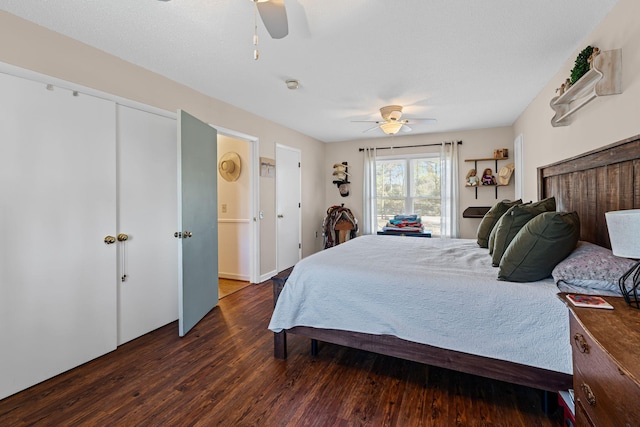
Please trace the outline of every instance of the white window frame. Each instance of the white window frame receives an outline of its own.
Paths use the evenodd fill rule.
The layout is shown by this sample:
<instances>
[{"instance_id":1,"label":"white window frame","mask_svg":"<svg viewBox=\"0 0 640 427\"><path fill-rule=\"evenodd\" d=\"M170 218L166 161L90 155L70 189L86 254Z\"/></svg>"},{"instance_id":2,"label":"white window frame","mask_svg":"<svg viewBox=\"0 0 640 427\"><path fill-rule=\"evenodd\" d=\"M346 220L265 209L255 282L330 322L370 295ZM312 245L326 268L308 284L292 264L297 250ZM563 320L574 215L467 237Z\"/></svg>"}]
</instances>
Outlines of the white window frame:
<instances>
[{"instance_id":1,"label":"white window frame","mask_svg":"<svg viewBox=\"0 0 640 427\"><path fill-rule=\"evenodd\" d=\"M424 197L415 197L411 195L414 187L414 180L415 172L411 165L412 160L421 159L435 159L439 164L441 155L435 151L431 153L424 153L400 155L378 156L377 155L376 162L404 160L405 164L405 173L407 174L404 185L404 209L412 208L414 204L414 199L428 199ZM379 194L376 194L376 199L392 199L389 197L383 197ZM440 195L433 197L440 201ZM438 234L440 230L431 230L437 234ZM376 186L377 184L378 175L376 170ZM378 216L374 219L378 225ZM398 212L410 214L414 212Z\"/></svg>"}]
</instances>

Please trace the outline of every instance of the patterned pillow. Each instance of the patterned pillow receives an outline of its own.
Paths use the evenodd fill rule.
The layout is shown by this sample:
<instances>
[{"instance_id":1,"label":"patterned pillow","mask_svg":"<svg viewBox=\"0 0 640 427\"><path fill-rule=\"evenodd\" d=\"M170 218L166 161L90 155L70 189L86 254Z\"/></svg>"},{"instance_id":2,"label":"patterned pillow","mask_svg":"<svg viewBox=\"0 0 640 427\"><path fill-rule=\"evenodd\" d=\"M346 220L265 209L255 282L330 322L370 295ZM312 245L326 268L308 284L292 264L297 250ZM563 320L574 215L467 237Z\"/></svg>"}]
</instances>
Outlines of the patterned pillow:
<instances>
[{"instance_id":1,"label":"patterned pillow","mask_svg":"<svg viewBox=\"0 0 640 427\"><path fill-rule=\"evenodd\" d=\"M614 256L611 250L585 241L580 241L573 252L553 269L552 275L561 290L570 290L575 293L575 287L584 288L582 293L594 294L602 290L604 295L621 295L618 284L618 279L631 268L635 261L629 259ZM563 289L564 284L570 286Z\"/></svg>"}]
</instances>

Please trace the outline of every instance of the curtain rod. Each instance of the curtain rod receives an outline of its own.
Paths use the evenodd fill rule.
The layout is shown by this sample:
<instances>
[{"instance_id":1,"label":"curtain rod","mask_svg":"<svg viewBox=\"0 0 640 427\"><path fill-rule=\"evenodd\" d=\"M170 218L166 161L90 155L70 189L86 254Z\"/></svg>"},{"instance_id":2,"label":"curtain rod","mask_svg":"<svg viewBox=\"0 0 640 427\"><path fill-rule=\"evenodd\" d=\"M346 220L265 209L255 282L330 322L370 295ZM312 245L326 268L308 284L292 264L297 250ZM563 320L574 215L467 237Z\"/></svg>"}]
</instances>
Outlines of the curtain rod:
<instances>
[{"instance_id":1,"label":"curtain rod","mask_svg":"<svg viewBox=\"0 0 640 427\"><path fill-rule=\"evenodd\" d=\"M412 145L406 146L401 146L379 147L371 147L376 149L377 150L395 149L410 148L422 147L433 146L439 146L443 143L433 143L429 144ZM366 148L359 148L359 152L363 152ZM458 146L459 145L463 144L461 140L457 141ZM446 144L451 144L454 142L443 142Z\"/></svg>"}]
</instances>

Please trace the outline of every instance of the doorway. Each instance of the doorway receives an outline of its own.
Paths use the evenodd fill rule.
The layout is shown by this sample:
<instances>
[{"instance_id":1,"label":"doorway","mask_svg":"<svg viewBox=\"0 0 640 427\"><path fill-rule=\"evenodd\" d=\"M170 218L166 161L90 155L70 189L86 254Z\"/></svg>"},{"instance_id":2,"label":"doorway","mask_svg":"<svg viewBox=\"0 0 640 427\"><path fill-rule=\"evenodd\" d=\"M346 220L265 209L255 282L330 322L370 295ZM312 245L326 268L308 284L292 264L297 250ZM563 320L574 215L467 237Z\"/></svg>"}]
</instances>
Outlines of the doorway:
<instances>
[{"instance_id":1,"label":"doorway","mask_svg":"<svg viewBox=\"0 0 640 427\"><path fill-rule=\"evenodd\" d=\"M257 205L257 185L255 165L257 165L257 139L218 127L218 160L215 166L218 174L218 221L219 237L218 242L219 278L218 283L219 297L222 298L253 283L260 282L256 278L258 274L257 233L257 223L254 213Z\"/></svg>"}]
</instances>

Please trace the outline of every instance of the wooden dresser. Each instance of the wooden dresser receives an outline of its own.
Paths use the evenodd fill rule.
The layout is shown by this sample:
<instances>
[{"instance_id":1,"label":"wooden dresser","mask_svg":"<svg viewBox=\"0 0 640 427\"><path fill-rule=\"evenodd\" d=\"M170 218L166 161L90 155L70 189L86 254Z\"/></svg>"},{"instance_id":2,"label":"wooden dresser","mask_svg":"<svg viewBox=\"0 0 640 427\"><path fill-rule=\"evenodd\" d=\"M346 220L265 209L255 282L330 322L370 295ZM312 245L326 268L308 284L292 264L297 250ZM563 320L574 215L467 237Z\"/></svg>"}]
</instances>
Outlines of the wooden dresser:
<instances>
[{"instance_id":1,"label":"wooden dresser","mask_svg":"<svg viewBox=\"0 0 640 427\"><path fill-rule=\"evenodd\" d=\"M610 426L631 427L640 426L640 311L627 306L622 298L605 297L605 299L614 306L614 310L575 307L565 299L570 310L570 330L573 358L576 426Z\"/></svg>"}]
</instances>

